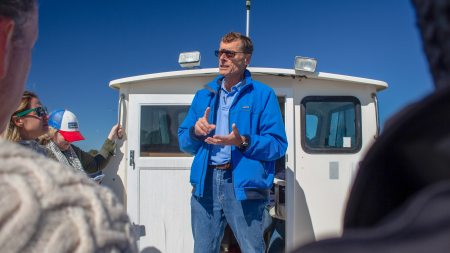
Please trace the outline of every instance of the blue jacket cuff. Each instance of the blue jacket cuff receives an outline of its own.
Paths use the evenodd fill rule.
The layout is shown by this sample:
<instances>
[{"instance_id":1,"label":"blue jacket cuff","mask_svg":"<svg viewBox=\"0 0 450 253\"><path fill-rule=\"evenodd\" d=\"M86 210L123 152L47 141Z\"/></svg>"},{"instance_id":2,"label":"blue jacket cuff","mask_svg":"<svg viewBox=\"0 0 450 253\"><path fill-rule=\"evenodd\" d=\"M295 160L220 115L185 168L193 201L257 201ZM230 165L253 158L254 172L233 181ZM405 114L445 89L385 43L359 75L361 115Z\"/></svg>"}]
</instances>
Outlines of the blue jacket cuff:
<instances>
[{"instance_id":1,"label":"blue jacket cuff","mask_svg":"<svg viewBox=\"0 0 450 253\"><path fill-rule=\"evenodd\" d=\"M197 136L195 133L195 128L193 125L189 130L189 134L191 139L198 141L203 141L207 138L204 136Z\"/></svg>"}]
</instances>

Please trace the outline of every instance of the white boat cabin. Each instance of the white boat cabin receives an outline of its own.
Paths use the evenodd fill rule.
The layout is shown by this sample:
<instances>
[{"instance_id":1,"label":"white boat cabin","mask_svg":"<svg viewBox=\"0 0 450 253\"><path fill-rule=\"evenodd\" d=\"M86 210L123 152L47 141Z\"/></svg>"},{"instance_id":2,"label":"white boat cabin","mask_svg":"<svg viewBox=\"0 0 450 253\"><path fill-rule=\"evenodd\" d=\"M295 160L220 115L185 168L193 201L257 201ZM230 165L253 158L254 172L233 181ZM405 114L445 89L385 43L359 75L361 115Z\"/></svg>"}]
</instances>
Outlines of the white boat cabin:
<instances>
[{"instance_id":1,"label":"white boat cabin","mask_svg":"<svg viewBox=\"0 0 450 253\"><path fill-rule=\"evenodd\" d=\"M281 69L249 67L252 77L270 86L276 91L283 116L289 145L286 156L277 163L277 170L284 178L276 179L277 206L275 215L285 220L285 243L288 251L308 242L340 234L345 203L360 160L378 133L377 92L387 88L386 82L362 78L318 72L308 74L290 69ZM113 189L123 202L131 219L141 237L138 242L141 251L146 249L150 252L192 252L193 242L191 231L190 205L191 187L189 180L190 168L193 157L180 151L178 147L177 129L185 117L195 93L218 74L218 68L183 70L130 77L111 81L109 87L119 90L119 119L127 134L120 142L116 155L105 171L104 184Z\"/></svg>"}]
</instances>

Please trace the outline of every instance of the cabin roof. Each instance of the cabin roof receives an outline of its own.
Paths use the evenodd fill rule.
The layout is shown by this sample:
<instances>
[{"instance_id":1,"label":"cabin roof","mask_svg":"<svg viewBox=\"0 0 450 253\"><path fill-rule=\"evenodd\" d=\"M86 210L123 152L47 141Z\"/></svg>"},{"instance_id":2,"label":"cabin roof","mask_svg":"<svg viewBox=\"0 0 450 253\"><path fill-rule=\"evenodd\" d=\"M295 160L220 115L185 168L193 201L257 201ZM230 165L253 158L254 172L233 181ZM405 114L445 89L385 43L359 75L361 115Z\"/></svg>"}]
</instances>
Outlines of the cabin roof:
<instances>
[{"instance_id":1,"label":"cabin roof","mask_svg":"<svg viewBox=\"0 0 450 253\"><path fill-rule=\"evenodd\" d=\"M299 73L292 69L269 68L253 67L248 67L253 76L264 75L285 76L294 77L306 76L307 78L349 82L370 85L375 85L377 92L387 88L388 84L385 82L377 80L358 77L335 74L321 72L311 73ZM206 68L204 69L195 69L175 71L155 73L135 76L112 80L109 84L110 88L120 89L121 84L130 84L140 82L147 80L154 80L189 77L204 76L217 76L219 71L218 68Z\"/></svg>"}]
</instances>

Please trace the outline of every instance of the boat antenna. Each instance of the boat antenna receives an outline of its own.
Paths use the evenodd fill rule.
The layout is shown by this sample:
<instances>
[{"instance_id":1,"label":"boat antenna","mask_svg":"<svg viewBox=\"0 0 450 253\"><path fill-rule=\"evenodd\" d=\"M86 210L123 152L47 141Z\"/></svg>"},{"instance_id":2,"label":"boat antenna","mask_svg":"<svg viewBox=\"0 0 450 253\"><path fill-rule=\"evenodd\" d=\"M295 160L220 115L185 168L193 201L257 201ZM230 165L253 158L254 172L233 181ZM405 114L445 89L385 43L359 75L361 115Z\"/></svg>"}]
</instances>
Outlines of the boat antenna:
<instances>
[{"instance_id":1,"label":"boat antenna","mask_svg":"<svg viewBox=\"0 0 450 253\"><path fill-rule=\"evenodd\" d=\"M246 12L247 16L246 21L246 36L249 37L249 28L250 14L250 10L251 0L246 0Z\"/></svg>"}]
</instances>

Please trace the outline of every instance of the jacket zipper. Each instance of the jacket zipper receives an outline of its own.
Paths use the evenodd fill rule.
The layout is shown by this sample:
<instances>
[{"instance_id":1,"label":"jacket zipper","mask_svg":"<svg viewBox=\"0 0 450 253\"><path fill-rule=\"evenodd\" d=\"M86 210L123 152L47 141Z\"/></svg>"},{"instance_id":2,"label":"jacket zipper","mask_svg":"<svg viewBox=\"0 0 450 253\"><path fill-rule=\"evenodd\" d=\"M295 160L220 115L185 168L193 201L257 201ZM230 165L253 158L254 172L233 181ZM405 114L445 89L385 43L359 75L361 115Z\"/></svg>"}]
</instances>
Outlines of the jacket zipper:
<instances>
[{"instance_id":1,"label":"jacket zipper","mask_svg":"<svg viewBox=\"0 0 450 253\"><path fill-rule=\"evenodd\" d=\"M228 115L228 118L229 130L232 124L230 120L230 117L232 109L234 109L235 105L240 97L242 96L243 92L247 89L249 85L245 84L243 85L245 85L239 92L233 101L230 107ZM236 192L236 184L234 178L234 176L233 169L232 169L231 174L232 172L232 177L233 187L235 190L234 192ZM233 168L234 168L233 164L233 160L232 151L230 154L230 161L232 168ZM243 80L246 82L246 79ZM236 195L235 196L236 198Z\"/></svg>"},{"instance_id":2,"label":"jacket zipper","mask_svg":"<svg viewBox=\"0 0 450 253\"><path fill-rule=\"evenodd\" d=\"M205 167L204 165L202 169L201 180L200 189L201 195L203 198L204 193L203 192L205 181L205 175L207 171L208 167L208 163L210 154L210 150L211 148L209 144L204 144L202 145L207 145L206 151L206 155L204 161ZM217 98L220 95L219 92L212 92L214 93L213 98L211 98L209 105L213 105L213 108L212 106L211 111L210 118L214 119L216 110ZM211 103L211 99L212 101L215 97L214 103Z\"/></svg>"}]
</instances>

